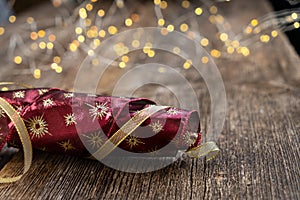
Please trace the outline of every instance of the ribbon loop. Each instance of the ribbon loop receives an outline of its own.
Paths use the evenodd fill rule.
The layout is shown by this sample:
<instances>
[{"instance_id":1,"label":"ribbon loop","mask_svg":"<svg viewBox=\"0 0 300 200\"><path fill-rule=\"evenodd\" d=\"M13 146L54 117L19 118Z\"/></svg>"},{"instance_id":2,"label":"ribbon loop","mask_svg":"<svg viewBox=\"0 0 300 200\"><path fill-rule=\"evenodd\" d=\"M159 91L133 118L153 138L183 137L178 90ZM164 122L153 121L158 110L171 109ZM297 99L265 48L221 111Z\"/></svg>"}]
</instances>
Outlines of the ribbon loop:
<instances>
[{"instance_id":1,"label":"ribbon loop","mask_svg":"<svg viewBox=\"0 0 300 200\"><path fill-rule=\"evenodd\" d=\"M216 144L215 142L211 141L202 144L189 150L190 151L184 152L189 156L195 158L207 157L206 158L207 161L212 159L216 157L220 154L220 150Z\"/></svg>"}]
</instances>

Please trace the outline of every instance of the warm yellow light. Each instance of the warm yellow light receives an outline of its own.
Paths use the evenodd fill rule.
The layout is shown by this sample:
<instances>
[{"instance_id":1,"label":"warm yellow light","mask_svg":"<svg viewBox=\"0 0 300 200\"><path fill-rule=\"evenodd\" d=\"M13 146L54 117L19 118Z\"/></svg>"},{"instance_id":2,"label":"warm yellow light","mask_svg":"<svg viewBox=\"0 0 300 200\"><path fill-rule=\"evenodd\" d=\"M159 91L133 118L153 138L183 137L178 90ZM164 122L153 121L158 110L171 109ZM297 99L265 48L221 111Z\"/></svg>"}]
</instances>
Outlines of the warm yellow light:
<instances>
[{"instance_id":1,"label":"warm yellow light","mask_svg":"<svg viewBox=\"0 0 300 200\"><path fill-rule=\"evenodd\" d=\"M254 27L258 25L258 20L257 19L253 19L252 21L251 19L251 25Z\"/></svg>"},{"instance_id":2,"label":"warm yellow light","mask_svg":"<svg viewBox=\"0 0 300 200\"><path fill-rule=\"evenodd\" d=\"M54 44L52 42L48 42L47 45L47 49L53 49L54 48Z\"/></svg>"},{"instance_id":3,"label":"warm yellow light","mask_svg":"<svg viewBox=\"0 0 300 200\"><path fill-rule=\"evenodd\" d=\"M0 27L0 36L4 34L5 32L5 28L4 27Z\"/></svg>"},{"instance_id":4,"label":"warm yellow light","mask_svg":"<svg viewBox=\"0 0 300 200\"><path fill-rule=\"evenodd\" d=\"M38 33L37 33L40 38L41 38L45 37L46 33L44 30L39 30Z\"/></svg>"},{"instance_id":5,"label":"warm yellow light","mask_svg":"<svg viewBox=\"0 0 300 200\"><path fill-rule=\"evenodd\" d=\"M45 42L40 42L39 45L40 50L41 49L45 49L47 45L46 44Z\"/></svg>"},{"instance_id":6,"label":"warm yellow light","mask_svg":"<svg viewBox=\"0 0 300 200\"><path fill-rule=\"evenodd\" d=\"M211 14L216 14L218 12L218 8L215 6L211 6L209 10Z\"/></svg>"},{"instance_id":7,"label":"warm yellow light","mask_svg":"<svg viewBox=\"0 0 300 200\"><path fill-rule=\"evenodd\" d=\"M167 30L170 32L174 31L174 26L171 24L167 26Z\"/></svg>"},{"instance_id":8,"label":"warm yellow light","mask_svg":"<svg viewBox=\"0 0 300 200\"><path fill-rule=\"evenodd\" d=\"M9 22L12 23L14 23L16 20L16 16L12 15L9 17Z\"/></svg>"},{"instance_id":9,"label":"warm yellow light","mask_svg":"<svg viewBox=\"0 0 300 200\"><path fill-rule=\"evenodd\" d=\"M120 68L125 68L126 67L126 63L124 62L120 62L119 65Z\"/></svg>"},{"instance_id":10,"label":"warm yellow light","mask_svg":"<svg viewBox=\"0 0 300 200\"><path fill-rule=\"evenodd\" d=\"M246 57L250 55L250 50L246 47L242 47L241 49L241 53Z\"/></svg>"},{"instance_id":11,"label":"warm yellow light","mask_svg":"<svg viewBox=\"0 0 300 200\"><path fill-rule=\"evenodd\" d=\"M209 42L210 41L206 38L202 38L204 39L201 39L200 44L205 47L206 46L208 46Z\"/></svg>"},{"instance_id":12,"label":"warm yellow light","mask_svg":"<svg viewBox=\"0 0 300 200\"><path fill-rule=\"evenodd\" d=\"M188 29L189 28L187 24L184 23L180 25L180 29L182 32L186 32Z\"/></svg>"},{"instance_id":13,"label":"warm yellow light","mask_svg":"<svg viewBox=\"0 0 300 200\"><path fill-rule=\"evenodd\" d=\"M99 15L97 16L103 17L105 15L105 11L103 9L99 9L101 10L98 10L97 14Z\"/></svg>"},{"instance_id":14,"label":"warm yellow light","mask_svg":"<svg viewBox=\"0 0 300 200\"><path fill-rule=\"evenodd\" d=\"M185 69L189 69L191 67L192 63L192 61L190 60L186 60L184 64L183 65L184 70Z\"/></svg>"},{"instance_id":15,"label":"warm yellow light","mask_svg":"<svg viewBox=\"0 0 300 200\"><path fill-rule=\"evenodd\" d=\"M238 40L234 40L232 43L232 45L234 48L238 48L240 45L239 41Z\"/></svg>"},{"instance_id":16,"label":"warm yellow light","mask_svg":"<svg viewBox=\"0 0 300 200\"><path fill-rule=\"evenodd\" d=\"M99 64L99 60L96 58L92 60L92 65L96 66L97 65Z\"/></svg>"},{"instance_id":17,"label":"warm yellow light","mask_svg":"<svg viewBox=\"0 0 300 200\"><path fill-rule=\"evenodd\" d=\"M253 30L252 27L248 26L245 30L246 35L247 34L251 34L252 30Z\"/></svg>"},{"instance_id":18,"label":"warm yellow light","mask_svg":"<svg viewBox=\"0 0 300 200\"><path fill-rule=\"evenodd\" d=\"M34 18L32 17L28 17L26 21L27 21L28 24L32 24L34 22Z\"/></svg>"},{"instance_id":19,"label":"warm yellow light","mask_svg":"<svg viewBox=\"0 0 300 200\"><path fill-rule=\"evenodd\" d=\"M112 35L116 34L118 30L117 29L115 26L109 26L108 28L108 32Z\"/></svg>"},{"instance_id":20,"label":"warm yellow light","mask_svg":"<svg viewBox=\"0 0 300 200\"><path fill-rule=\"evenodd\" d=\"M39 69L35 69L33 75L35 79L40 79L41 75L41 70Z\"/></svg>"},{"instance_id":21,"label":"warm yellow light","mask_svg":"<svg viewBox=\"0 0 300 200\"><path fill-rule=\"evenodd\" d=\"M165 24L165 20L161 18L162 19L159 19L157 23L158 23L159 26L163 26Z\"/></svg>"},{"instance_id":22,"label":"warm yellow light","mask_svg":"<svg viewBox=\"0 0 300 200\"><path fill-rule=\"evenodd\" d=\"M224 42L228 39L228 35L225 33L221 33L220 36L220 40Z\"/></svg>"},{"instance_id":23,"label":"warm yellow light","mask_svg":"<svg viewBox=\"0 0 300 200\"><path fill-rule=\"evenodd\" d=\"M201 59L201 61L203 64L207 64L209 62L209 58L207 56L203 56Z\"/></svg>"},{"instance_id":24,"label":"warm yellow light","mask_svg":"<svg viewBox=\"0 0 300 200\"><path fill-rule=\"evenodd\" d=\"M160 5L161 4L161 0L154 0L154 4L156 5Z\"/></svg>"},{"instance_id":25,"label":"warm yellow light","mask_svg":"<svg viewBox=\"0 0 300 200\"><path fill-rule=\"evenodd\" d=\"M127 56L122 56L121 60L126 63L129 61L129 57Z\"/></svg>"},{"instance_id":26,"label":"warm yellow light","mask_svg":"<svg viewBox=\"0 0 300 200\"><path fill-rule=\"evenodd\" d=\"M234 53L235 49L234 47L230 46L228 47L227 48L227 53L232 54Z\"/></svg>"},{"instance_id":27,"label":"warm yellow light","mask_svg":"<svg viewBox=\"0 0 300 200\"><path fill-rule=\"evenodd\" d=\"M294 25L294 26L297 30L300 26L300 23L299 22L295 22Z\"/></svg>"},{"instance_id":28,"label":"warm yellow light","mask_svg":"<svg viewBox=\"0 0 300 200\"><path fill-rule=\"evenodd\" d=\"M22 62L22 57L20 56L15 56L14 58L14 62L17 64L21 64Z\"/></svg>"},{"instance_id":29,"label":"warm yellow light","mask_svg":"<svg viewBox=\"0 0 300 200\"><path fill-rule=\"evenodd\" d=\"M58 64L61 62L61 58L59 56L55 56L53 59L53 63L54 62Z\"/></svg>"},{"instance_id":30,"label":"warm yellow light","mask_svg":"<svg viewBox=\"0 0 300 200\"><path fill-rule=\"evenodd\" d=\"M76 34L82 34L83 31L81 27L76 27L75 30Z\"/></svg>"},{"instance_id":31,"label":"warm yellow light","mask_svg":"<svg viewBox=\"0 0 300 200\"><path fill-rule=\"evenodd\" d=\"M85 37L83 35L79 35L77 39L78 39L79 42L83 43L85 41Z\"/></svg>"},{"instance_id":32,"label":"warm yellow light","mask_svg":"<svg viewBox=\"0 0 300 200\"><path fill-rule=\"evenodd\" d=\"M162 9L166 9L168 5L166 1L161 1L160 8Z\"/></svg>"},{"instance_id":33,"label":"warm yellow light","mask_svg":"<svg viewBox=\"0 0 300 200\"><path fill-rule=\"evenodd\" d=\"M278 36L278 32L275 30L274 29L271 33L272 37L274 37L274 38Z\"/></svg>"},{"instance_id":34,"label":"warm yellow light","mask_svg":"<svg viewBox=\"0 0 300 200\"><path fill-rule=\"evenodd\" d=\"M99 34L99 37L103 38L107 35L106 34L105 30L100 30L98 36Z\"/></svg>"},{"instance_id":35,"label":"warm yellow light","mask_svg":"<svg viewBox=\"0 0 300 200\"><path fill-rule=\"evenodd\" d=\"M190 2L186 0L182 1L182 4L181 4L183 8L188 8L190 6Z\"/></svg>"},{"instance_id":36,"label":"warm yellow light","mask_svg":"<svg viewBox=\"0 0 300 200\"><path fill-rule=\"evenodd\" d=\"M86 10L91 11L93 9L93 5L89 3L86 5Z\"/></svg>"},{"instance_id":37,"label":"warm yellow light","mask_svg":"<svg viewBox=\"0 0 300 200\"><path fill-rule=\"evenodd\" d=\"M61 66L57 66L55 69L56 73L61 73L63 70Z\"/></svg>"},{"instance_id":38,"label":"warm yellow light","mask_svg":"<svg viewBox=\"0 0 300 200\"><path fill-rule=\"evenodd\" d=\"M296 20L298 18L298 14L296 13L292 13L291 15L292 19Z\"/></svg>"},{"instance_id":39,"label":"warm yellow light","mask_svg":"<svg viewBox=\"0 0 300 200\"><path fill-rule=\"evenodd\" d=\"M148 57L152 57L151 58L155 56L155 51L150 49L147 54L148 54Z\"/></svg>"},{"instance_id":40,"label":"warm yellow light","mask_svg":"<svg viewBox=\"0 0 300 200\"><path fill-rule=\"evenodd\" d=\"M86 8L80 8L79 13L80 18L85 19L87 18L87 13L85 9Z\"/></svg>"},{"instance_id":41,"label":"warm yellow light","mask_svg":"<svg viewBox=\"0 0 300 200\"><path fill-rule=\"evenodd\" d=\"M140 42L137 40L133 40L131 44L134 48L138 48L140 46Z\"/></svg>"},{"instance_id":42,"label":"warm yellow light","mask_svg":"<svg viewBox=\"0 0 300 200\"><path fill-rule=\"evenodd\" d=\"M270 41L270 36L268 35L261 35L260 38L261 42L266 43Z\"/></svg>"},{"instance_id":43,"label":"warm yellow light","mask_svg":"<svg viewBox=\"0 0 300 200\"><path fill-rule=\"evenodd\" d=\"M194 12L195 12L195 14L199 16L200 15L204 12L203 11L201 7L197 7L199 8L196 8Z\"/></svg>"},{"instance_id":44,"label":"warm yellow light","mask_svg":"<svg viewBox=\"0 0 300 200\"><path fill-rule=\"evenodd\" d=\"M57 37L53 34L51 34L48 36L48 40L51 42L55 42L56 38Z\"/></svg>"},{"instance_id":45,"label":"warm yellow light","mask_svg":"<svg viewBox=\"0 0 300 200\"><path fill-rule=\"evenodd\" d=\"M78 48L76 44L75 43L71 43L69 46L70 51L75 52L77 49Z\"/></svg>"},{"instance_id":46,"label":"warm yellow light","mask_svg":"<svg viewBox=\"0 0 300 200\"><path fill-rule=\"evenodd\" d=\"M132 19L128 18L125 20L125 25L127 26L131 26L133 24Z\"/></svg>"},{"instance_id":47,"label":"warm yellow light","mask_svg":"<svg viewBox=\"0 0 300 200\"><path fill-rule=\"evenodd\" d=\"M178 47L174 47L173 49L173 53L178 54L180 53L180 48Z\"/></svg>"},{"instance_id":48,"label":"warm yellow light","mask_svg":"<svg viewBox=\"0 0 300 200\"><path fill-rule=\"evenodd\" d=\"M93 56L94 55L94 51L92 50L88 50L88 54L89 56Z\"/></svg>"},{"instance_id":49,"label":"warm yellow light","mask_svg":"<svg viewBox=\"0 0 300 200\"><path fill-rule=\"evenodd\" d=\"M211 56L216 57L214 58L219 58L221 56L221 52L215 49L214 48L211 52Z\"/></svg>"}]
</instances>

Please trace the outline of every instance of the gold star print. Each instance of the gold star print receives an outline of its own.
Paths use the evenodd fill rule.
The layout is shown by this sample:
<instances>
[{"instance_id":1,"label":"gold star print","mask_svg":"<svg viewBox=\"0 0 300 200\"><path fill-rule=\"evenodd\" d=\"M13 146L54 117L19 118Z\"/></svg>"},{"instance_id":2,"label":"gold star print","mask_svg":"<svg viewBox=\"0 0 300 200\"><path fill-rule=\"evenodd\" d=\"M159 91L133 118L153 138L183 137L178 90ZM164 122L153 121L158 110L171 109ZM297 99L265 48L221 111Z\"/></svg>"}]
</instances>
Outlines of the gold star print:
<instances>
[{"instance_id":1,"label":"gold star print","mask_svg":"<svg viewBox=\"0 0 300 200\"><path fill-rule=\"evenodd\" d=\"M168 115L174 115L178 114L178 110L174 108L170 108L167 112Z\"/></svg>"},{"instance_id":2,"label":"gold star print","mask_svg":"<svg viewBox=\"0 0 300 200\"><path fill-rule=\"evenodd\" d=\"M71 98L75 95L72 93L64 93L64 97L67 98Z\"/></svg>"},{"instance_id":3,"label":"gold star print","mask_svg":"<svg viewBox=\"0 0 300 200\"><path fill-rule=\"evenodd\" d=\"M27 121L26 120L27 126L28 131L29 129L29 133L31 136L31 138L38 137L36 138L40 138L47 134L52 135L52 134L48 132L48 125L44 119L43 116L35 116Z\"/></svg>"},{"instance_id":4,"label":"gold star print","mask_svg":"<svg viewBox=\"0 0 300 200\"><path fill-rule=\"evenodd\" d=\"M43 95L43 94L48 92L48 89L40 89L38 90L39 94L39 95Z\"/></svg>"},{"instance_id":5,"label":"gold star print","mask_svg":"<svg viewBox=\"0 0 300 200\"><path fill-rule=\"evenodd\" d=\"M108 107L105 105L108 103L100 103L102 104L97 103L95 104L97 105L93 106L89 104L86 104L90 107L92 108L88 110L90 111L89 112L93 118L93 121L97 118L103 119L101 118L106 115L108 110Z\"/></svg>"},{"instance_id":6,"label":"gold star print","mask_svg":"<svg viewBox=\"0 0 300 200\"><path fill-rule=\"evenodd\" d=\"M133 147L135 147L139 145L140 144L144 144L144 142L140 141L141 140L135 137L130 135L130 136L127 137L126 140L125 140L130 147L130 149Z\"/></svg>"},{"instance_id":7,"label":"gold star print","mask_svg":"<svg viewBox=\"0 0 300 200\"><path fill-rule=\"evenodd\" d=\"M25 96L25 91L17 91L19 92L14 92L13 94L13 98L24 98Z\"/></svg>"},{"instance_id":8,"label":"gold star print","mask_svg":"<svg viewBox=\"0 0 300 200\"><path fill-rule=\"evenodd\" d=\"M50 107L54 105L54 103L52 99L46 99L44 100L43 101L43 106L47 108L48 107Z\"/></svg>"},{"instance_id":9,"label":"gold star print","mask_svg":"<svg viewBox=\"0 0 300 200\"><path fill-rule=\"evenodd\" d=\"M198 136L198 134L194 132L187 131L183 136L183 141L185 144L189 146L195 143Z\"/></svg>"},{"instance_id":10,"label":"gold star print","mask_svg":"<svg viewBox=\"0 0 300 200\"><path fill-rule=\"evenodd\" d=\"M69 150L75 149L75 148L70 142L70 140L65 141L59 142L57 143L63 148L65 152Z\"/></svg>"},{"instance_id":11,"label":"gold star print","mask_svg":"<svg viewBox=\"0 0 300 200\"><path fill-rule=\"evenodd\" d=\"M65 117L64 115L66 126L68 126L73 124L77 124L76 119L73 113L69 114L68 113Z\"/></svg>"},{"instance_id":12,"label":"gold star print","mask_svg":"<svg viewBox=\"0 0 300 200\"><path fill-rule=\"evenodd\" d=\"M5 117L5 113L3 109L1 107L0 109L0 118Z\"/></svg>"},{"instance_id":13,"label":"gold star print","mask_svg":"<svg viewBox=\"0 0 300 200\"><path fill-rule=\"evenodd\" d=\"M87 135L83 135L87 138L88 143L93 147L91 148L99 148L104 142L103 136L100 136L104 133L99 132L95 132L88 136Z\"/></svg>"},{"instance_id":14,"label":"gold star print","mask_svg":"<svg viewBox=\"0 0 300 200\"><path fill-rule=\"evenodd\" d=\"M163 125L159 122L154 122L149 125L152 129L153 132L157 134L158 133L163 130Z\"/></svg>"}]
</instances>

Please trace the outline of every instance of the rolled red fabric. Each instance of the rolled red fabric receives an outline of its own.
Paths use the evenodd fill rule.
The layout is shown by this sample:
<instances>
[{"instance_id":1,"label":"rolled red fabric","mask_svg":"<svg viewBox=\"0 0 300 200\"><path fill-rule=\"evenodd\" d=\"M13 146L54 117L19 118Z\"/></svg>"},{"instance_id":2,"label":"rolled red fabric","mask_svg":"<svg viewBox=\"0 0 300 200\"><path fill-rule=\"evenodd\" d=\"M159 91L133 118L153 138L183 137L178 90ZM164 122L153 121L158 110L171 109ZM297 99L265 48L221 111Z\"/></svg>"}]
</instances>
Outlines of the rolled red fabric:
<instances>
[{"instance_id":1,"label":"rolled red fabric","mask_svg":"<svg viewBox=\"0 0 300 200\"><path fill-rule=\"evenodd\" d=\"M110 97L80 93L73 93L53 88L38 88L34 89L26 89L0 92L0 96L8 102L17 110L24 121L30 137L33 148L39 149L51 152L67 154L85 157L89 157L95 152L127 122L138 112L150 106L156 105L153 101L142 98L132 98ZM165 156L174 156L178 150L187 150L200 144L201 137L198 113L195 111L189 111L181 109L168 107L155 113L149 117L135 130L118 145L118 147L129 152L140 153L145 153L156 152L161 149L158 155ZM6 142L10 145L20 147L21 143L14 125L6 115L4 111L0 109L0 150Z\"/></svg>"}]
</instances>

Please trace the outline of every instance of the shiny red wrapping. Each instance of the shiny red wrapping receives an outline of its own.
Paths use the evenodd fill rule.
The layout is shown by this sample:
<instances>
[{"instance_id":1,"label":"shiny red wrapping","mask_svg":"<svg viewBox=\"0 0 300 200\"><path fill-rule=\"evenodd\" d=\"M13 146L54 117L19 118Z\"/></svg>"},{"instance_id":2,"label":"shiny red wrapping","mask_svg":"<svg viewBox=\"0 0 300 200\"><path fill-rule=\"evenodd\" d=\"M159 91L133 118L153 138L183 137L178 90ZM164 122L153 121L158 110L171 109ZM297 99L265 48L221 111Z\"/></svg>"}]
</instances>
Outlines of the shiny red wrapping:
<instances>
[{"instance_id":1,"label":"shiny red wrapping","mask_svg":"<svg viewBox=\"0 0 300 200\"><path fill-rule=\"evenodd\" d=\"M53 152L88 157L94 152L101 147L101 145L124 125L137 112L151 105L156 105L153 101L142 98L131 98L109 97L79 93L72 93L57 89L51 88L41 88L37 89L28 89L0 92L0 96L10 103L19 113L24 121L31 139L33 148ZM185 150L200 145L201 136L198 113L195 111L188 111L169 107L154 114L150 117L124 140L120 143L118 147L129 152L144 153L155 152L163 148L161 155L173 156L179 150ZM2 110L0 110L0 150L6 142L10 145L20 147L21 143L14 126L10 120Z\"/></svg>"}]
</instances>

